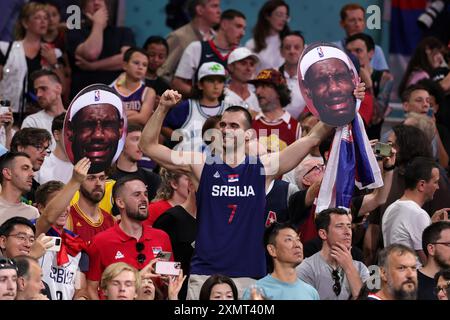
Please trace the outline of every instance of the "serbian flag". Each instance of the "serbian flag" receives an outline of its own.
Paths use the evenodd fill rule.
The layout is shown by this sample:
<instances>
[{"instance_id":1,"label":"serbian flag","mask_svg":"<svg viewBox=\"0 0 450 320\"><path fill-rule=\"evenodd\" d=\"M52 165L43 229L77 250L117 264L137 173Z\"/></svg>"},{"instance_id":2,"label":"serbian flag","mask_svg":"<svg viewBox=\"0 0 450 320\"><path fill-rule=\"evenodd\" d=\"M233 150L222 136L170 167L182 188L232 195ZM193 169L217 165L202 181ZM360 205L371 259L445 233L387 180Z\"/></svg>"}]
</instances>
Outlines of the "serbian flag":
<instances>
[{"instance_id":1,"label":"serbian flag","mask_svg":"<svg viewBox=\"0 0 450 320\"><path fill-rule=\"evenodd\" d=\"M383 182L380 169L377 162L364 128L364 123L359 113L356 113L355 119L349 124L337 128L332 145L331 151L319 192L316 209L316 214L330 207L337 207L349 210L355 184L360 189L368 188L371 189L383 186Z\"/></svg>"},{"instance_id":2,"label":"serbian flag","mask_svg":"<svg viewBox=\"0 0 450 320\"><path fill-rule=\"evenodd\" d=\"M228 177L228 182L238 182L239 180L239 174L229 174Z\"/></svg>"},{"instance_id":3,"label":"serbian flag","mask_svg":"<svg viewBox=\"0 0 450 320\"><path fill-rule=\"evenodd\" d=\"M57 265L60 266L65 264L69 262L69 255L75 257L78 253L82 251L86 251L87 245L85 241L81 239L78 235L66 229L65 228L61 235L56 229L52 227L47 233L47 235L52 236L56 236L61 237L62 242L60 251L57 254Z\"/></svg>"}]
</instances>

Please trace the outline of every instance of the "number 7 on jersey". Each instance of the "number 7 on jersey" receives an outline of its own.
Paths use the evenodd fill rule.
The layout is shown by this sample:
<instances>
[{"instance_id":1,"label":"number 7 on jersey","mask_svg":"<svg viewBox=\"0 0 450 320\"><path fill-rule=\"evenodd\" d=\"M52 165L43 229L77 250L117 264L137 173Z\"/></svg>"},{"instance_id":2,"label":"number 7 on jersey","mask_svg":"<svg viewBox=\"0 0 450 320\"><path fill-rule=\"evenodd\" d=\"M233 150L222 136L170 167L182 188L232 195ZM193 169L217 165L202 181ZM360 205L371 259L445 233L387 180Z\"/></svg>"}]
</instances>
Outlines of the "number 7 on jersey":
<instances>
[{"instance_id":1,"label":"number 7 on jersey","mask_svg":"<svg viewBox=\"0 0 450 320\"><path fill-rule=\"evenodd\" d=\"M228 224L232 224L231 223L233 219L237 209L237 205L233 204L229 204L231 205L226 206L231 209L231 213L228 221Z\"/></svg>"}]
</instances>

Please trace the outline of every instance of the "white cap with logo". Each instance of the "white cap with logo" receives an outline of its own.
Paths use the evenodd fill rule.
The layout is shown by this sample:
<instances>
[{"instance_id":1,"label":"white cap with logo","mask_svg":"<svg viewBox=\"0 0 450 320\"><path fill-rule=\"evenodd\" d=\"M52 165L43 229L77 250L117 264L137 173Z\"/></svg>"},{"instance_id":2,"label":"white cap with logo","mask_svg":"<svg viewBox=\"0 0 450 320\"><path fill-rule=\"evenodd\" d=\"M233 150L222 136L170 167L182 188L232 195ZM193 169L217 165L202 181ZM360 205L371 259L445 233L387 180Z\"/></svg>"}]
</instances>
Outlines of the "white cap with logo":
<instances>
[{"instance_id":1,"label":"white cap with logo","mask_svg":"<svg viewBox=\"0 0 450 320\"><path fill-rule=\"evenodd\" d=\"M221 76L226 77L226 71L223 65L219 63L215 62L207 62L203 64L202 64L198 72L198 81L207 76Z\"/></svg>"}]
</instances>

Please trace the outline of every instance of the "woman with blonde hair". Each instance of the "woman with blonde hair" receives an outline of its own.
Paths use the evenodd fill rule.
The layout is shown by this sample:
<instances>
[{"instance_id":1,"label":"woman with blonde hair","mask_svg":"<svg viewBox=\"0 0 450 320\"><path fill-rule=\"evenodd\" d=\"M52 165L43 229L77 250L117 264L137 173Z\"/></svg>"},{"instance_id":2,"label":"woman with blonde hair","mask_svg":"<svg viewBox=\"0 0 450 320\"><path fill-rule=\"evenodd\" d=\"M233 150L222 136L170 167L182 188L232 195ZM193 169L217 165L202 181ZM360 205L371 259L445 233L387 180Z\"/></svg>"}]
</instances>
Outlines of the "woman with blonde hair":
<instances>
[{"instance_id":1,"label":"woman with blonde hair","mask_svg":"<svg viewBox=\"0 0 450 320\"><path fill-rule=\"evenodd\" d=\"M133 300L137 298L141 283L141 278L138 270L125 262L118 262L108 266L104 271L101 278L100 286L107 300Z\"/></svg>"},{"instance_id":2,"label":"woman with blonde hair","mask_svg":"<svg viewBox=\"0 0 450 320\"><path fill-rule=\"evenodd\" d=\"M0 50L5 58L4 61L0 61L3 67L0 70L0 94L3 98L11 101L11 108L17 119L22 120L24 113L32 113L39 110L33 110L31 106L36 103L37 98L30 94L34 92L31 74L35 71L44 68L51 69L62 79L64 79L64 73L61 67L62 59L62 54L59 49L55 49L53 45L43 42L43 38L46 34L48 29L48 13L44 4L29 2L23 6L16 23L15 32L15 42L0 42ZM27 111L25 105L31 107Z\"/></svg>"},{"instance_id":3,"label":"woman with blonde hair","mask_svg":"<svg viewBox=\"0 0 450 320\"><path fill-rule=\"evenodd\" d=\"M185 175L173 172L162 167L160 173L161 179L161 183L154 200L148 206L149 214L146 222L151 226L162 213L175 206L180 205L185 202L188 196L189 178Z\"/></svg>"}]
</instances>

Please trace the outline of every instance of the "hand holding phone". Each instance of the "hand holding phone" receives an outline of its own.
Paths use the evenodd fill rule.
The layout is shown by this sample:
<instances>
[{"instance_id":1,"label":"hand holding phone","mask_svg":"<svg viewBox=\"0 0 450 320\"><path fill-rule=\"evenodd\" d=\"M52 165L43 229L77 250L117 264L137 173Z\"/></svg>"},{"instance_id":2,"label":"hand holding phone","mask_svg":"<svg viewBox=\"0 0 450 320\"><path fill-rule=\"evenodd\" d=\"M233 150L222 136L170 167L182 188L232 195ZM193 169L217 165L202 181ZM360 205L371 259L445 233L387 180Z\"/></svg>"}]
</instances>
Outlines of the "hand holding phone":
<instances>
[{"instance_id":1,"label":"hand holding phone","mask_svg":"<svg viewBox=\"0 0 450 320\"><path fill-rule=\"evenodd\" d=\"M62 242L60 237L48 237L52 239L51 240L49 243L52 243L53 245L47 249L45 250L49 251L52 251L59 252L61 248L61 244Z\"/></svg>"},{"instance_id":2,"label":"hand holding phone","mask_svg":"<svg viewBox=\"0 0 450 320\"><path fill-rule=\"evenodd\" d=\"M178 276L180 273L181 267L181 263L179 262L161 261L157 261L155 267L155 271L157 274L166 275L171 275Z\"/></svg>"},{"instance_id":3,"label":"hand holding phone","mask_svg":"<svg viewBox=\"0 0 450 320\"><path fill-rule=\"evenodd\" d=\"M374 152L376 156L384 157L388 157L391 155L392 151L392 146L389 144L378 142L377 142L374 147Z\"/></svg>"}]
</instances>

